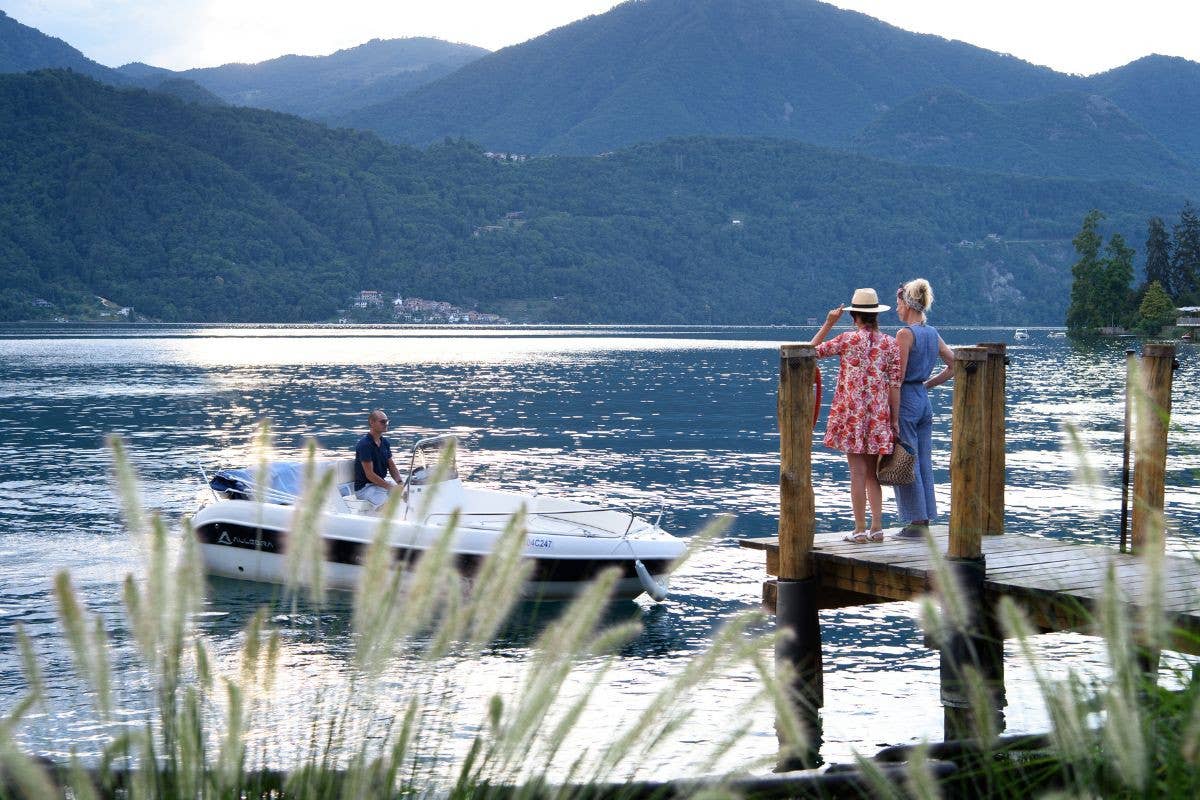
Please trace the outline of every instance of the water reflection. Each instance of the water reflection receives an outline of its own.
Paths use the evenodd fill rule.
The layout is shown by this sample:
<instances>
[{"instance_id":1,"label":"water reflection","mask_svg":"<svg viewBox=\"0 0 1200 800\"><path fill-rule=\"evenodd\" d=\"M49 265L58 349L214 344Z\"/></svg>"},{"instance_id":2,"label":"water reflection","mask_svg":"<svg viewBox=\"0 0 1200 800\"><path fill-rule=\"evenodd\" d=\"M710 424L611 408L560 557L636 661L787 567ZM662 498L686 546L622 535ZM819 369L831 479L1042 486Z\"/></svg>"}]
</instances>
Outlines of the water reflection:
<instances>
[{"instance_id":1,"label":"water reflection","mask_svg":"<svg viewBox=\"0 0 1200 800\"><path fill-rule=\"evenodd\" d=\"M259 419L273 420L277 454L296 458L310 435L327 455L347 455L371 406L385 407L395 424L389 436L401 444L438 429L467 433L462 472L484 486L622 501L653 515L662 505L666 527L687 535L718 514L735 514L734 528L674 576L670 604L622 603L608 609L611 622L638 620L645 633L624 649L575 745L586 749L613 729L613 715L632 715L733 615L756 608L763 576L761 559L737 547L737 538L775 534L778 468L775 398L780 341L807 338L808 331L712 329L488 330L159 329L145 335L97 329L0 332L0 451L5 467L0 477L0 712L21 694L11 623L24 622L49 663L50 709L22 734L31 750L53 752L75 745L84 753L100 738L53 621L50 578L68 568L92 610L102 613L111 632L132 715L149 704L128 638L121 634L120 577L141 563L120 525L106 478L105 433L117 432L128 438L146 504L174 520L194 510L205 494L197 467L251 461L250 433ZM1031 330L1031 340L1010 347L1007 530L1112 545L1117 541L1126 342L1070 343ZM825 758L846 761L851 750L941 735L936 654L923 648L911 604L889 604L824 613L826 663ZM334 703L347 675L353 648L345 599L321 609L293 605L273 588L216 580L199 627L220 663L233 663L245 621L260 603L271 603L285 639L286 680L271 702L288 725L255 731L265 751L286 757L315 703ZM728 757L735 764L775 753L773 722L748 669L693 697L694 718L648 774L680 774L695 751L716 744L728 719L753 719L753 735ZM1188 344L1180 348L1167 475L1167 509L1177 529L1168 548L1183 553L1200 542L1200 398L1200 360ZM522 609L494 648L475 661L448 659L421 672L457 689L453 719L465 731L478 723L488 694L515 681L535 639L561 610L549 604ZM845 458L818 447L813 461L819 529L842 529L850 520ZM1030 672L1009 649L1009 731L1040 730L1046 722ZM1073 664L1103 673L1105 663L1093 639L1065 634L1039 638L1038 647L1057 671ZM948 509L950 390L936 390L934 446L940 505ZM1064 423L1076 425L1101 483L1089 487L1073 482L1081 464L1062 444ZM999 338L996 331L943 331L948 341L960 344Z\"/></svg>"}]
</instances>

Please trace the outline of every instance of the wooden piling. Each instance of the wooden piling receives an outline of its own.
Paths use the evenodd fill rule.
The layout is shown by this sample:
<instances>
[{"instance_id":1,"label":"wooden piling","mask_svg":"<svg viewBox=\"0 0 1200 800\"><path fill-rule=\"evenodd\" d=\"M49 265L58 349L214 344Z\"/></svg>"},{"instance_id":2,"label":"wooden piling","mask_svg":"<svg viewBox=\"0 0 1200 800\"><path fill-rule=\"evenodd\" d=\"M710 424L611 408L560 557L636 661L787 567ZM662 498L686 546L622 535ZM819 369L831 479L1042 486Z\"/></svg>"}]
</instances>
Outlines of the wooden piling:
<instances>
[{"instance_id":1,"label":"wooden piling","mask_svg":"<svg viewBox=\"0 0 1200 800\"><path fill-rule=\"evenodd\" d=\"M983 343L979 345L987 350L987 387L986 448L987 455L984 480L986 488L984 522L984 535L1004 534L1006 447L1006 370L1007 360L1005 343Z\"/></svg>"},{"instance_id":2,"label":"wooden piling","mask_svg":"<svg viewBox=\"0 0 1200 800\"><path fill-rule=\"evenodd\" d=\"M798 753L780 727L779 769L787 770L817 766L821 736L819 710L823 703L823 664L819 616L820 596L812 556L815 527L815 502L812 484L811 457L815 396L814 384L816 349L808 345L783 345L780 352L780 374L777 407L780 436L780 511L778 535L779 551L776 608L776 673L785 683L795 713L807 730L807 749Z\"/></svg>"},{"instance_id":3,"label":"wooden piling","mask_svg":"<svg viewBox=\"0 0 1200 800\"><path fill-rule=\"evenodd\" d=\"M951 492L948 557L973 559L982 557L981 537L986 527L986 507L985 460L988 437L986 423L988 376L987 350L981 347L960 347L955 350L953 410L950 472Z\"/></svg>"},{"instance_id":4,"label":"wooden piling","mask_svg":"<svg viewBox=\"0 0 1200 800\"><path fill-rule=\"evenodd\" d=\"M814 383L816 352L814 346L798 345L782 345L780 353L780 373L777 409L780 434L780 513L778 530L779 542L779 578L785 580L803 580L813 576L811 556L815 526L815 504L811 471L811 454L815 398Z\"/></svg>"},{"instance_id":5,"label":"wooden piling","mask_svg":"<svg viewBox=\"0 0 1200 800\"><path fill-rule=\"evenodd\" d=\"M1175 349L1171 344L1149 343L1144 346L1138 384L1135 393L1135 421L1136 431L1132 526L1132 552L1139 555L1148 545L1160 550L1165 547L1163 524L1166 460Z\"/></svg>"}]
</instances>

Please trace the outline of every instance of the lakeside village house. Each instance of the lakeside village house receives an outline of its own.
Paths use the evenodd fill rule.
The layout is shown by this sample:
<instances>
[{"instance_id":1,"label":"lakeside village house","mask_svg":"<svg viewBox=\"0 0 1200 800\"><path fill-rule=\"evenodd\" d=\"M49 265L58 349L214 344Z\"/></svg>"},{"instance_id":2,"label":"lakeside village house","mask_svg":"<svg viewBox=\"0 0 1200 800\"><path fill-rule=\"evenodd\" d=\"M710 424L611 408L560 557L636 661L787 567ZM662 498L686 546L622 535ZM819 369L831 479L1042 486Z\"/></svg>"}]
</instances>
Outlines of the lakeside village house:
<instances>
[{"instance_id":1,"label":"lakeside village house","mask_svg":"<svg viewBox=\"0 0 1200 800\"><path fill-rule=\"evenodd\" d=\"M485 313L470 309L464 309L444 301L428 300L421 298L395 296L391 301L392 316L399 322L416 322L462 324L507 324L509 320L496 314ZM383 309L385 305L385 298L382 292L374 290L362 290L355 297L353 307L357 309Z\"/></svg>"}]
</instances>

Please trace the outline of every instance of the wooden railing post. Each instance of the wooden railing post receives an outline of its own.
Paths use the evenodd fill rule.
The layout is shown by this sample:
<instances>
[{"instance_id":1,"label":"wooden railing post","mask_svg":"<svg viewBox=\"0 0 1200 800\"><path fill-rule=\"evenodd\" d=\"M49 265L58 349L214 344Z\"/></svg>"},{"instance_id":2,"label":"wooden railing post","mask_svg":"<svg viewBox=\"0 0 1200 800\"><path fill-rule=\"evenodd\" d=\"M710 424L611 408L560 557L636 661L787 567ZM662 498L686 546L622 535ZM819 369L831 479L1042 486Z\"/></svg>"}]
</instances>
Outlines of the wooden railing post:
<instances>
[{"instance_id":1,"label":"wooden railing post","mask_svg":"<svg viewBox=\"0 0 1200 800\"><path fill-rule=\"evenodd\" d=\"M1006 372L1007 360L1005 343L984 343L979 346L987 350L987 417L986 422L987 460L985 466L986 505L984 535L998 535L1004 533L1006 471Z\"/></svg>"},{"instance_id":2,"label":"wooden railing post","mask_svg":"<svg viewBox=\"0 0 1200 800\"><path fill-rule=\"evenodd\" d=\"M1165 492L1165 474L1175 349L1171 344L1149 343L1143 347L1139 383L1134 394L1136 432L1132 524L1132 550L1136 555L1149 545L1161 550L1166 545L1163 515Z\"/></svg>"},{"instance_id":3,"label":"wooden railing post","mask_svg":"<svg viewBox=\"0 0 1200 800\"><path fill-rule=\"evenodd\" d=\"M987 350L981 347L960 347L955 350L952 433L950 473L951 493L948 558L978 558L982 556L982 535L985 528L986 493L985 470L987 439L986 420L988 377Z\"/></svg>"},{"instance_id":4,"label":"wooden railing post","mask_svg":"<svg viewBox=\"0 0 1200 800\"><path fill-rule=\"evenodd\" d=\"M815 348L808 345L784 345L780 352L780 373L777 410L780 435L780 480L779 555L776 610L776 670L787 686L793 707L808 730L807 749L796 753L783 738L781 727L779 768L786 770L816 766L819 761L820 735L819 709L823 704L823 675L818 590L812 556L815 527L815 506L811 469L812 434L815 402L814 379L816 360Z\"/></svg>"},{"instance_id":5,"label":"wooden railing post","mask_svg":"<svg viewBox=\"0 0 1200 800\"><path fill-rule=\"evenodd\" d=\"M1004 687L1003 642L996 623L995 610L985 607L986 562L982 550L982 538L987 527L991 483L990 474L993 444L991 422L995 417L1003 426L1003 410L994 411L988 349L984 347L963 347L955 350L951 467L951 499L947 569L953 586L937 586L940 594L955 592L964 617L947 627L945 640L940 645L940 681L946 739L957 739L992 735L1003 728ZM989 691L992 713L983 715L971 702L973 680L980 679ZM995 479L1002 483L1003 465ZM989 733L982 730L985 725L994 726ZM999 399L1003 406L1003 390Z\"/></svg>"},{"instance_id":6,"label":"wooden railing post","mask_svg":"<svg viewBox=\"0 0 1200 800\"><path fill-rule=\"evenodd\" d=\"M780 374L777 411L780 434L780 467L779 570L778 577L782 580L803 580L812 576L811 554L815 525L815 505L811 472L812 433L815 398L814 381L816 361L815 348L807 345L784 345L780 353Z\"/></svg>"}]
</instances>

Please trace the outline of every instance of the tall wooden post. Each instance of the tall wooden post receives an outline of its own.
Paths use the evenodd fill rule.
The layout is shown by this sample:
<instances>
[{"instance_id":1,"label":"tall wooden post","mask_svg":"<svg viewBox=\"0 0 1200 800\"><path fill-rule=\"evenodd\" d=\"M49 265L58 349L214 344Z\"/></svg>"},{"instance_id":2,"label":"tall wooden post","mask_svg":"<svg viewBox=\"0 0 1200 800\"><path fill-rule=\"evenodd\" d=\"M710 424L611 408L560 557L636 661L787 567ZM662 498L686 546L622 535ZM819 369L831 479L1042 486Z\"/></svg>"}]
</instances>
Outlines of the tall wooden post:
<instances>
[{"instance_id":1,"label":"tall wooden post","mask_svg":"<svg viewBox=\"0 0 1200 800\"><path fill-rule=\"evenodd\" d=\"M781 751L779 769L815 767L819 762L820 722L818 710L823 704L823 667L818 609L817 583L811 558L815 528L815 506L811 469L812 436L815 402L814 379L816 360L815 348L808 345L784 345L780 352L780 375L777 410L780 433L780 484L779 559L776 612L776 663L777 673L789 676L788 687L793 707L808 730L808 748L803 752Z\"/></svg>"},{"instance_id":2,"label":"tall wooden post","mask_svg":"<svg viewBox=\"0 0 1200 800\"><path fill-rule=\"evenodd\" d=\"M998 535L1004 533L1006 448L1006 372L1007 360L1005 343L984 343L979 346L987 350L987 416L986 421L987 461L985 467L986 502L984 535Z\"/></svg>"},{"instance_id":3,"label":"tall wooden post","mask_svg":"<svg viewBox=\"0 0 1200 800\"><path fill-rule=\"evenodd\" d=\"M816 361L815 348L807 345L783 345L780 354L780 376L777 406L781 454L780 473L779 576L780 580L802 580L812 577L811 553L815 526L815 500L812 486L811 465L812 437L815 399L814 380Z\"/></svg>"},{"instance_id":4,"label":"tall wooden post","mask_svg":"<svg viewBox=\"0 0 1200 800\"><path fill-rule=\"evenodd\" d=\"M981 537L986 526L987 425L988 353L983 347L962 347L955 350L951 459L950 468L951 497L948 558L974 558L982 557Z\"/></svg>"},{"instance_id":5,"label":"tall wooden post","mask_svg":"<svg viewBox=\"0 0 1200 800\"><path fill-rule=\"evenodd\" d=\"M998 633L994 611L984 606L985 559L982 550L982 537L987 527L991 454L990 418L994 416L990 400L989 351L983 347L963 347L955 350L951 469L951 503L947 563L954 587L939 586L940 593L959 592L959 604L965 612L959 624L950 624L940 650L941 697L944 709L945 737L949 740L992 735L1003 727L1003 642ZM980 680L987 689L992 709L983 710L972 705L971 680ZM984 731L987 714L993 721L994 728Z\"/></svg>"},{"instance_id":6,"label":"tall wooden post","mask_svg":"<svg viewBox=\"0 0 1200 800\"><path fill-rule=\"evenodd\" d=\"M1175 350L1173 344L1147 343L1143 349L1139 384L1134 392L1136 433L1132 525L1132 550L1136 555L1150 545L1161 550L1165 545L1163 514L1165 494L1165 472Z\"/></svg>"}]
</instances>

